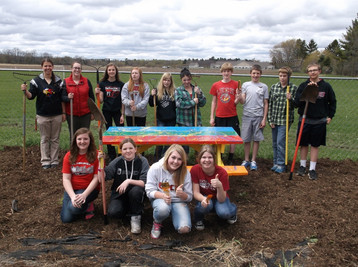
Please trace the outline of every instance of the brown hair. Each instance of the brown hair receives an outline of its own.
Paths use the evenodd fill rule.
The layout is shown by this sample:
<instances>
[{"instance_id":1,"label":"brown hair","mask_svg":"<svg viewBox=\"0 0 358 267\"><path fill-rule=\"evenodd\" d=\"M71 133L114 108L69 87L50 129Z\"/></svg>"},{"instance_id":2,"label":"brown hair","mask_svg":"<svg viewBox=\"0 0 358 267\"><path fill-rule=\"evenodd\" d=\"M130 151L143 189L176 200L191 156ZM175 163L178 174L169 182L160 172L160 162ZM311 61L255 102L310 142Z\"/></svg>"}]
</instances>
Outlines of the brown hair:
<instances>
[{"instance_id":1,"label":"brown hair","mask_svg":"<svg viewBox=\"0 0 358 267\"><path fill-rule=\"evenodd\" d=\"M104 73L103 78L101 80L102 82L108 80L109 77L108 72L108 68L112 66L115 67L116 73L115 77L115 81L119 82L120 80L117 66L113 63L109 63L106 67L106 69Z\"/></svg>"},{"instance_id":2,"label":"brown hair","mask_svg":"<svg viewBox=\"0 0 358 267\"><path fill-rule=\"evenodd\" d=\"M306 67L306 71L308 74L308 69L311 67L315 66L319 69L317 70L321 70L321 68L320 64L313 62L315 63L312 63L308 64L307 69Z\"/></svg>"},{"instance_id":3,"label":"brown hair","mask_svg":"<svg viewBox=\"0 0 358 267\"><path fill-rule=\"evenodd\" d=\"M233 67L231 63L227 62L225 63L223 63L220 69L220 72L222 72L226 70L233 72Z\"/></svg>"},{"instance_id":4,"label":"brown hair","mask_svg":"<svg viewBox=\"0 0 358 267\"><path fill-rule=\"evenodd\" d=\"M262 69L260 65L256 64L254 65L250 68L250 72L251 74L253 70L259 71L261 75L262 73Z\"/></svg>"},{"instance_id":5,"label":"brown hair","mask_svg":"<svg viewBox=\"0 0 358 267\"><path fill-rule=\"evenodd\" d=\"M78 148L76 140L79 135L84 134L88 134L89 138L90 138L90 142L86 155L88 162L92 163L96 160L97 156L97 151L93 135L91 131L89 129L85 128L79 128L75 133L72 140L70 150L70 157L69 157L71 164L74 164L79 154L79 148Z\"/></svg>"},{"instance_id":6,"label":"brown hair","mask_svg":"<svg viewBox=\"0 0 358 267\"><path fill-rule=\"evenodd\" d=\"M122 150L123 145L127 143L131 143L136 149L137 147L137 146L133 139L131 138L126 138L122 140L119 146L120 150ZM137 153L139 152L136 152L136 155L141 155Z\"/></svg>"},{"instance_id":7,"label":"brown hair","mask_svg":"<svg viewBox=\"0 0 358 267\"><path fill-rule=\"evenodd\" d=\"M46 62L52 63L51 64L53 67L54 65L54 64L52 60L48 57L45 57L41 62L41 66L42 68L45 63ZM53 71L52 72L51 79L54 83L56 79L56 77Z\"/></svg>"},{"instance_id":8,"label":"brown hair","mask_svg":"<svg viewBox=\"0 0 358 267\"><path fill-rule=\"evenodd\" d=\"M144 96L144 82L142 70L138 67L134 67L132 70L129 78L128 89L129 92L132 92L134 88L134 83L132 79L132 75L131 75L133 70L138 70L140 76L139 77L139 92L141 97L143 98Z\"/></svg>"},{"instance_id":9,"label":"brown hair","mask_svg":"<svg viewBox=\"0 0 358 267\"><path fill-rule=\"evenodd\" d=\"M282 67L281 67L278 72L279 73L286 73L288 77L291 77L292 71L292 69L290 67L286 66Z\"/></svg>"},{"instance_id":10,"label":"brown hair","mask_svg":"<svg viewBox=\"0 0 358 267\"><path fill-rule=\"evenodd\" d=\"M201 164L200 163L200 160L205 152L206 152L210 153L213 157L214 161L214 165L217 165L216 159L216 155L214 150L212 146L210 145L203 145L201 148L201 149L198 155L197 156L197 163Z\"/></svg>"},{"instance_id":11,"label":"brown hair","mask_svg":"<svg viewBox=\"0 0 358 267\"><path fill-rule=\"evenodd\" d=\"M176 144L172 144L165 153L164 158L164 163L163 165L166 170L168 170L168 160L171 154L175 151L181 156L182 161L182 165L176 170L175 171L173 175L173 179L175 183L176 187L184 183L185 177L187 173L186 160L186 153L181 145Z\"/></svg>"}]
</instances>

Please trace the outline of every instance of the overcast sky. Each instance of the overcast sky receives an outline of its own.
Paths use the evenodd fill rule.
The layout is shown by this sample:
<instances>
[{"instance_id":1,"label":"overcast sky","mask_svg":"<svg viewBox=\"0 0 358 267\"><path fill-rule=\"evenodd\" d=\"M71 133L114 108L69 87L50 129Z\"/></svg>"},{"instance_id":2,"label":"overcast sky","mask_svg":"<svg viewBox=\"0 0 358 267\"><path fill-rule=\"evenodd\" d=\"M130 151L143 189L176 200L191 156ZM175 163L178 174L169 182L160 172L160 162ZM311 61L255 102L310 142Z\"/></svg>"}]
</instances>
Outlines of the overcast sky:
<instances>
[{"instance_id":1,"label":"overcast sky","mask_svg":"<svg viewBox=\"0 0 358 267\"><path fill-rule=\"evenodd\" d=\"M343 35L357 16L358 8L358 0L285 0L131 0L40 0L36 1L26 0L1 1L0 14L0 50L18 48L24 51L31 51L35 50L39 53L49 53L53 56L79 56L84 58L137 59L176 59L221 57L228 58L255 59L263 61L270 61L269 52L274 45L292 38L306 40L314 39L320 49L324 48L335 39L343 39Z\"/></svg>"}]
</instances>

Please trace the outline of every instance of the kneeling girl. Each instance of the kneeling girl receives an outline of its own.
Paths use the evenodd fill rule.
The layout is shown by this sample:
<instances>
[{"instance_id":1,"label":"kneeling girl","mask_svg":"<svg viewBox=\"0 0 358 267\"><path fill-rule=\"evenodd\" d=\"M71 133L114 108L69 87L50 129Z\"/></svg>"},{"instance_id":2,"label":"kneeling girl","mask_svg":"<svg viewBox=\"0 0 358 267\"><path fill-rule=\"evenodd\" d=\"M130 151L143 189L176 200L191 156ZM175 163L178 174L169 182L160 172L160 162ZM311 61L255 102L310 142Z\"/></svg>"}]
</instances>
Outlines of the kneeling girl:
<instances>
[{"instance_id":1,"label":"kneeling girl","mask_svg":"<svg viewBox=\"0 0 358 267\"><path fill-rule=\"evenodd\" d=\"M215 161L216 159L215 153L212 147L208 145L204 145L198 155L198 164L194 165L190 171L193 184L193 190L194 198L198 201L194 210L194 216L195 228L198 230L204 230L205 227L203 221L206 214L214 210L219 217L226 220L230 224L236 223L237 217L236 215L237 209L236 205L231 202L227 193L229 186L228 175L225 169L217 165Z\"/></svg>"},{"instance_id":2,"label":"kneeling girl","mask_svg":"<svg viewBox=\"0 0 358 267\"><path fill-rule=\"evenodd\" d=\"M171 214L174 227L179 233L189 233L191 229L191 219L188 204L192 199L192 184L190 174L187 170L186 165L186 154L182 146L173 143L165 153L164 157L150 167L147 177L147 182L145 186L146 193L151 202L153 209L153 216L154 220L151 233L151 237L156 239L160 237L162 225L162 222Z\"/></svg>"},{"instance_id":3,"label":"kneeling girl","mask_svg":"<svg viewBox=\"0 0 358 267\"><path fill-rule=\"evenodd\" d=\"M138 235L141 231L141 216L143 212L143 202L145 194L144 188L149 167L148 162L146 158L137 154L137 147L134 141L130 138L125 138L120 144L121 156L116 158L105 168L106 180L114 179L111 189L112 191L108 211L109 217L122 218L127 214L131 216L131 232Z\"/></svg>"}]
</instances>

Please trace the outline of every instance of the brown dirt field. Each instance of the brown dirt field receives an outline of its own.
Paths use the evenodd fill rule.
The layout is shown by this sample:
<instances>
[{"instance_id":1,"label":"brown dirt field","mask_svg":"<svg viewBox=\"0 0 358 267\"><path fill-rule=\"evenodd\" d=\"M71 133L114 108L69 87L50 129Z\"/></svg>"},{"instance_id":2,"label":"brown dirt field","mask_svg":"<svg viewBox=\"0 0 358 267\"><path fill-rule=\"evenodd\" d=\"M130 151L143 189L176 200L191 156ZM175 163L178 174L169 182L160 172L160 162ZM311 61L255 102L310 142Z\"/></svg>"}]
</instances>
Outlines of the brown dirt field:
<instances>
[{"instance_id":1,"label":"brown dirt field","mask_svg":"<svg viewBox=\"0 0 358 267\"><path fill-rule=\"evenodd\" d=\"M1 185L0 208L0 266L82 266L86 265L101 266L198 266L216 265L221 266L288 266L357 266L358 258L358 183L357 179L358 163L348 160L337 162L326 159L320 159L317 168L320 178L316 181L310 181L307 176L301 177L294 175L292 181L288 181L289 173L279 175L270 172L271 162L267 160L258 160L258 172L249 172L248 176L230 178L230 197L238 207L238 222L232 226L212 215L207 217L205 230L199 233L194 227L189 235L180 235L173 230L170 220L165 221L161 238L157 240L150 239L150 231L152 224L152 210L147 200L142 222L142 233L138 235L130 234L129 220L119 221L112 220L104 226L101 197L95 201L95 217L88 221L82 220L69 224L63 224L60 220L61 199L63 194L61 168L45 170L40 167L38 146L27 148L26 170L22 171L22 147L6 147L0 154L0 181ZM11 203L15 198L18 202L18 212L11 212ZM152 155L147 157L152 164ZM283 258L289 261L284 265ZM237 159L235 165L242 161Z\"/></svg>"}]
</instances>

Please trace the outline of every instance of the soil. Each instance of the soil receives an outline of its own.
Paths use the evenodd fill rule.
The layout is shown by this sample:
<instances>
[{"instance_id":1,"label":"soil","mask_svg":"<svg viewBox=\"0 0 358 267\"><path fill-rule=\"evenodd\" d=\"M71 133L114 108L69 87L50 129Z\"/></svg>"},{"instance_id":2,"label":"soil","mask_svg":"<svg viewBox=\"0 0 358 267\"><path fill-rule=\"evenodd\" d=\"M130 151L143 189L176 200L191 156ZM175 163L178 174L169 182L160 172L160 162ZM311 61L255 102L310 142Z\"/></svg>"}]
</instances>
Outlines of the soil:
<instances>
[{"instance_id":1,"label":"soil","mask_svg":"<svg viewBox=\"0 0 358 267\"><path fill-rule=\"evenodd\" d=\"M68 224L63 224L60 219L61 200L63 193L61 167L42 170L39 161L40 152L38 147L27 147L25 172L22 167L22 147L5 147L4 151L0 151L0 179L1 185L0 208L0 266L82 266L91 264L95 266L206 266L214 264L220 266L309 266L357 266L358 258L358 183L357 179L358 163L348 160L337 162L321 158L317 164L318 180L312 181L306 176L302 177L293 175L293 180L288 180L290 173L276 174L270 171L271 164L270 160L258 160L258 171L239 177L230 177L230 198L238 207L238 221L232 225L218 219L214 214L206 216L205 230L200 232L193 228L189 235L181 235L175 232L169 219L165 220L161 238L157 240L150 239L150 233L152 222L152 209L147 199L142 222L142 233L138 235L131 234L129 220L118 221L110 218L108 225L104 224L101 195L95 202L95 216L89 220L84 219ZM18 211L12 211L12 202L15 198L18 202ZM153 155L147 155L148 160L153 164ZM242 160L237 158L234 164L239 164ZM106 186L108 196L110 183ZM66 153L62 150L61 157Z\"/></svg>"}]
</instances>

